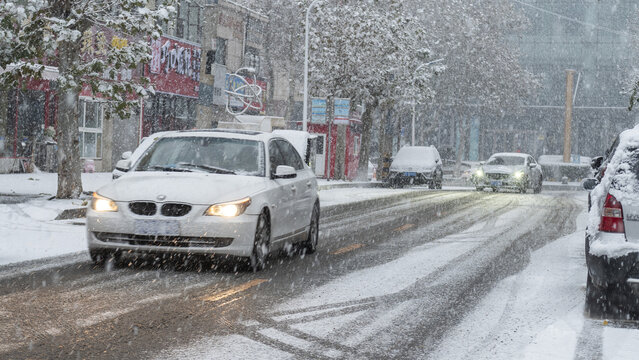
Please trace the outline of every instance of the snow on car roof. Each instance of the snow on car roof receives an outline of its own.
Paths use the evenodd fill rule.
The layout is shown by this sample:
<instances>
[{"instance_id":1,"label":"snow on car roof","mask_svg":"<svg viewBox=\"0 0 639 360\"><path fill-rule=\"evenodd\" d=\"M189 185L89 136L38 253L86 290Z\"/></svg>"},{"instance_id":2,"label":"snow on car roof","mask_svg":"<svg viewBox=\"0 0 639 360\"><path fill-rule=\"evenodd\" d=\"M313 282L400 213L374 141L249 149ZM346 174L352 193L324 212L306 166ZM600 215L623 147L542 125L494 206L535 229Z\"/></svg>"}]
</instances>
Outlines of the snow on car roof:
<instances>
[{"instance_id":1,"label":"snow on car roof","mask_svg":"<svg viewBox=\"0 0 639 360\"><path fill-rule=\"evenodd\" d=\"M521 157L525 158L532 155L530 155L525 153L511 153L506 152L502 153L496 153L490 156L492 159L492 157L501 156Z\"/></svg>"},{"instance_id":2,"label":"snow on car roof","mask_svg":"<svg viewBox=\"0 0 639 360\"><path fill-rule=\"evenodd\" d=\"M253 131L241 130L213 129L202 129L200 130L197 129L193 130L189 130L181 131L165 135L164 137L183 137L187 136L210 137L214 137L229 138L249 140L266 141L270 140L272 138L279 137L273 134L269 133Z\"/></svg>"}]
</instances>

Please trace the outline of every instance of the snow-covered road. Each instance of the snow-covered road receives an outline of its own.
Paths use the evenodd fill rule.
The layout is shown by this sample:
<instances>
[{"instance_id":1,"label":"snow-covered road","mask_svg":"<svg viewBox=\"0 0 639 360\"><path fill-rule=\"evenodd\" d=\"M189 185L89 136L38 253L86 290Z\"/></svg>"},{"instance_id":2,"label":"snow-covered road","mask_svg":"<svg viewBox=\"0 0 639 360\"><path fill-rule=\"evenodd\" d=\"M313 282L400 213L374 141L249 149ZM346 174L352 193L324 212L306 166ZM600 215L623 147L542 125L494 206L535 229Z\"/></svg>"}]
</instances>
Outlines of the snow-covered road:
<instances>
[{"instance_id":1,"label":"snow-covered road","mask_svg":"<svg viewBox=\"0 0 639 360\"><path fill-rule=\"evenodd\" d=\"M268 270L253 275L223 264L210 271L197 266L181 269L170 263L160 268L143 264L130 268L96 269L84 258L63 258L64 265L35 260L22 270L18 264L0 269L0 342L0 358L43 357L55 349L67 357L189 359L242 359L256 354L265 359L347 358L486 359L632 359L639 335L635 324L586 319L583 314L585 267L583 256L583 222L584 194L562 193L535 195L420 191L406 198L403 190L397 190L398 200L328 215L321 227L320 252L310 257L276 257ZM36 211L23 204L20 211L32 218L40 218L49 226L47 209ZM340 206L344 190L337 189L324 199ZM348 197L368 201L374 191L364 190ZM392 193L383 190L377 194L386 197Z\"/></svg>"}]
</instances>

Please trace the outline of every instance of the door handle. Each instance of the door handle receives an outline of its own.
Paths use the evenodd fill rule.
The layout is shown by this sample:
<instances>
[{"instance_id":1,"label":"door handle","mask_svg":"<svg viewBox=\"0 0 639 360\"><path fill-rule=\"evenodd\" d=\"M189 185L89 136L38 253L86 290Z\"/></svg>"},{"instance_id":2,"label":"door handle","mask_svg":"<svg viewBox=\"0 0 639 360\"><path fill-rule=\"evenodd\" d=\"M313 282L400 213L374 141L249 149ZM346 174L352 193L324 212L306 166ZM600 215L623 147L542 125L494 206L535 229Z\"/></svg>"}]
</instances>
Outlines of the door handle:
<instances>
[{"instance_id":1,"label":"door handle","mask_svg":"<svg viewBox=\"0 0 639 360\"><path fill-rule=\"evenodd\" d=\"M296 193L296 189L297 190L295 186L291 186L291 191L294 193Z\"/></svg>"},{"instance_id":2,"label":"door handle","mask_svg":"<svg viewBox=\"0 0 639 360\"><path fill-rule=\"evenodd\" d=\"M306 184L307 186L307 188L311 188L312 184L311 180L310 182L309 180Z\"/></svg>"}]
</instances>

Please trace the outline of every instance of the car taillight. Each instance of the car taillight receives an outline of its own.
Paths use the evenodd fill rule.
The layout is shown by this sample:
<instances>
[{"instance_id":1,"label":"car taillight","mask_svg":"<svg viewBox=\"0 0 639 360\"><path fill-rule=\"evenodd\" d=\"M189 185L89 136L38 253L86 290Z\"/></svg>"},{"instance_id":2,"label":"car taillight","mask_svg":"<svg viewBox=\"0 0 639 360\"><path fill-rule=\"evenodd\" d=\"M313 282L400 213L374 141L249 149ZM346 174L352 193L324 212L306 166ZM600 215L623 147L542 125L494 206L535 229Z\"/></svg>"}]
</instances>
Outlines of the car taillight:
<instances>
[{"instance_id":1,"label":"car taillight","mask_svg":"<svg viewBox=\"0 0 639 360\"><path fill-rule=\"evenodd\" d=\"M603 208L601 220L599 230L604 232L621 233L625 232L623 220L623 211L621 203L613 196L610 194L608 194L605 201Z\"/></svg>"}]
</instances>

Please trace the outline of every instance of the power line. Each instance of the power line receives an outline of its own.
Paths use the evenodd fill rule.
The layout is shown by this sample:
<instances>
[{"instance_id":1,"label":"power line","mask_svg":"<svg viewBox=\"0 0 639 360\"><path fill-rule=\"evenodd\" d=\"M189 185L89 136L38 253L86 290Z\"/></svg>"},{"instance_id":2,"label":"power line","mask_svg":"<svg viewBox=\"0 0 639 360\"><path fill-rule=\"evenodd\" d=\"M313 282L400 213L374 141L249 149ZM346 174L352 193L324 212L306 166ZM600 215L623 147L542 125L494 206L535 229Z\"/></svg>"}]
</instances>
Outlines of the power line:
<instances>
[{"instance_id":1,"label":"power line","mask_svg":"<svg viewBox=\"0 0 639 360\"><path fill-rule=\"evenodd\" d=\"M512 1L522 5L536 10L545 13L561 18L561 19L576 23L585 26L594 28L612 33L617 35L628 36L632 35L631 33L624 31L620 31L599 25L590 23L574 18L569 17L546 9L533 5L523 1L517 0L512 0Z\"/></svg>"}]
</instances>

